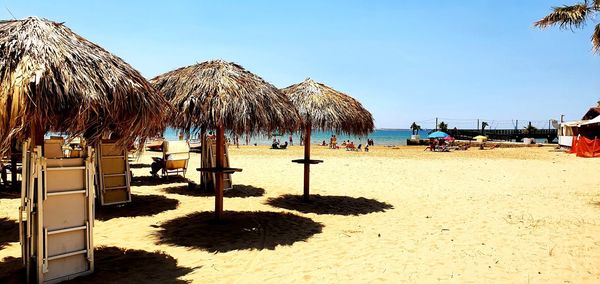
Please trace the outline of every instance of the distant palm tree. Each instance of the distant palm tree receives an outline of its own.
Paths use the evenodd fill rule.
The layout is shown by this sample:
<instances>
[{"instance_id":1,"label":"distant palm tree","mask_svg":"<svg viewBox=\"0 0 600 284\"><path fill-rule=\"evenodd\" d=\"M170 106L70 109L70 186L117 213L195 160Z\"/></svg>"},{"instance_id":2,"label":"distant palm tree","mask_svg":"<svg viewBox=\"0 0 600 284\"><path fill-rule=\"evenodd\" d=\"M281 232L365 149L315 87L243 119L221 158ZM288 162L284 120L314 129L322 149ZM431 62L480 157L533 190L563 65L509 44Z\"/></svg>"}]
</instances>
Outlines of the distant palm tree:
<instances>
[{"instance_id":1,"label":"distant palm tree","mask_svg":"<svg viewBox=\"0 0 600 284\"><path fill-rule=\"evenodd\" d=\"M481 124L481 133L484 133L485 127L489 126L490 125L486 122L484 120Z\"/></svg>"},{"instance_id":2,"label":"distant palm tree","mask_svg":"<svg viewBox=\"0 0 600 284\"><path fill-rule=\"evenodd\" d=\"M448 124L446 124L446 123L442 121L442 122L439 123L438 128L439 126L439 131L446 132L447 134L448 130Z\"/></svg>"},{"instance_id":3,"label":"distant palm tree","mask_svg":"<svg viewBox=\"0 0 600 284\"><path fill-rule=\"evenodd\" d=\"M537 128L530 123L532 122L529 122L527 127L524 128L523 133L526 134L531 134L535 132L536 130L537 132Z\"/></svg>"},{"instance_id":4,"label":"distant palm tree","mask_svg":"<svg viewBox=\"0 0 600 284\"><path fill-rule=\"evenodd\" d=\"M552 12L542 19L534 23L535 26L541 29L557 25L562 29L568 29L572 30L575 28L580 29L584 27L587 21L595 19L596 14L600 14L600 0L586 0L584 1L570 6L566 5L559 7L553 7L553 12ZM600 53L600 24L597 24L591 38L594 52Z\"/></svg>"},{"instance_id":5,"label":"distant palm tree","mask_svg":"<svg viewBox=\"0 0 600 284\"><path fill-rule=\"evenodd\" d=\"M410 127L411 131L412 129L412 134L415 135L421 130L422 130L421 126L416 124L416 122L413 122Z\"/></svg>"}]
</instances>

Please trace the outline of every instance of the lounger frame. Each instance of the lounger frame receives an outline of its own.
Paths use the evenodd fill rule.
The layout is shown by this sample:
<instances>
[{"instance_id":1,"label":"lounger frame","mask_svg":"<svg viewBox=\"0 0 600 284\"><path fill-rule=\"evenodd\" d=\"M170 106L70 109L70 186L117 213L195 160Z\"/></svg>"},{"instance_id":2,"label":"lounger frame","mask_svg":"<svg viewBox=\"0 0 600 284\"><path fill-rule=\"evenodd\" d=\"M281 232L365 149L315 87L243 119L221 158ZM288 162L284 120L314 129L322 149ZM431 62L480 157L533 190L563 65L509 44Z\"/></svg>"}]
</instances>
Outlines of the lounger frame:
<instances>
[{"instance_id":1,"label":"lounger frame","mask_svg":"<svg viewBox=\"0 0 600 284\"><path fill-rule=\"evenodd\" d=\"M97 151L96 168L97 168L96 181L96 196L101 206L127 203L131 202L131 191L130 189L131 177L127 151L126 147L117 145L115 141L107 140L102 140L96 147Z\"/></svg>"},{"instance_id":2,"label":"lounger frame","mask_svg":"<svg viewBox=\"0 0 600 284\"><path fill-rule=\"evenodd\" d=\"M22 185L22 193L19 217L20 221L20 239L22 248L23 262L26 267L27 278L28 282L45 283L57 283L80 276L92 273L94 269L93 233L94 211L93 185L94 175L93 149L87 148L87 158L44 157L41 145L29 152L29 142L25 142L23 146L23 169L24 177Z\"/></svg>"}]
</instances>

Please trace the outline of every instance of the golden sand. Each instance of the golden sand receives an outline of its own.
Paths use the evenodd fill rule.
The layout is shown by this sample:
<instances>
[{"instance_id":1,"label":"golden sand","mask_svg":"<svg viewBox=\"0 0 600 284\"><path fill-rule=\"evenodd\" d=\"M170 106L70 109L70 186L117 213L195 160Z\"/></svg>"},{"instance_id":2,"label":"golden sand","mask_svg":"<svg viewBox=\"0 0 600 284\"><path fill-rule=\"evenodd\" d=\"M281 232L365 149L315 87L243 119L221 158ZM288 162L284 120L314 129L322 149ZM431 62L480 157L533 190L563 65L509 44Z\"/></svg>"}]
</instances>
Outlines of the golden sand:
<instances>
[{"instance_id":1,"label":"golden sand","mask_svg":"<svg viewBox=\"0 0 600 284\"><path fill-rule=\"evenodd\" d=\"M302 148L294 146L287 150L272 150L250 146L230 149L231 165L245 169L232 177L236 187L225 195L226 222L217 225L211 221L214 197L188 190L186 180L174 178L168 183L149 178L150 157L160 154L147 152L133 164L133 204L120 208L97 208L94 236L96 248L96 274L80 281L101 283L106 281L175 283L179 281L236 283L327 282L518 283L591 283L600 281L600 177L597 173L600 159L584 159L556 151L551 147L480 150L444 153L423 152L423 147L403 147L396 149L372 146L370 153L325 149L314 145L313 158L326 160L323 164L312 166L311 178L313 201L307 204L297 201L302 189L302 166L290 162L302 156ZM0 262L0 279L15 270L20 253L15 224L19 200L8 196L0 197ZM198 182L199 155L193 153L187 177Z\"/></svg>"}]
</instances>

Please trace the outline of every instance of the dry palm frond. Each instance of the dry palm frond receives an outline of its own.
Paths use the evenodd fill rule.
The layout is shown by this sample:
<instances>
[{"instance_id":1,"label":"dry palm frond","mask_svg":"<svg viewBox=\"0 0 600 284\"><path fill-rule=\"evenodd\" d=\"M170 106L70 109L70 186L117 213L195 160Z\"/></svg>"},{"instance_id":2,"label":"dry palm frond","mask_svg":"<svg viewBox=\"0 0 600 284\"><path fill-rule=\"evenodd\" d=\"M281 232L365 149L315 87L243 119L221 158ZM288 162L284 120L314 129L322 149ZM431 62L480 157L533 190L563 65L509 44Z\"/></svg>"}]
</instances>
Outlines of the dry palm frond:
<instances>
[{"instance_id":1,"label":"dry palm frond","mask_svg":"<svg viewBox=\"0 0 600 284\"><path fill-rule=\"evenodd\" d=\"M28 136L32 127L37 125L48 131L82 135L92 143L98 140L105 132L117 132L120 136L120 142L125 143L138 138L142 140L154 134L161 128L167 103L138 72L118 57L76 34L62 24L32 17L22 20L1 21L0 27L0 152L6 152L12 139L20 140Z\"/></svg>"},{"instance_id":2,"label":"dry palm frond","mask_svg":"<svg viewBox=\"0 0 600 284\"><path fill-rule=\"evenodd\" d=\"M580 3L570 6L554 7L553 12L548 15L542 19L534 23L534 26L541 28L546 28L555 25L559 25L562 29L571 28L580 28L584 26L587 19L590 15L592 11L592 7L590 7L585 3Z\"/></svg>"},{"instance_id":3,"label":"dry palm frond","mask_svg":"<svg viewBox=\"0 0 600 284\"><path fill-rule=\"evenodd\" d=\"M594 52L599 53L600 53L600 24L597 24L595 27L594 31L591 38L592 38L592 43Z\"/></svg>"},{"instance_id":4,"label":"dry palm frond","mask_svg":"<svg viewBox=\"0 0 600 284\"><path fill-rule=\"evenodd\" d=\"M188 132L197 130L203 127L207 129L214 129L220 125L236 134L278 131L295 131L299 122L299 116L287 97L275 87L237 64L218 60L214 60L177 69L158 76L151 80L155 88L163 93L176 110L169 120L171 125Z\"/></svg>"},{"instance_id":5,"label":"dry palm frond","mask_svg":"<svg viewBox=\"0 0 600 284\"><path fill-rule=\"evenodd\" d=\"M323 84L314 81L310 79L307 79L301 83L289 86L281 91L289 96L291 101L298 110L305 126L309 125L314 129L360 135L365 135L373 131L374 127L374 122L371 113L364 108L357 100L343 93L337 91Z\"/></svg>"}]
</instances>

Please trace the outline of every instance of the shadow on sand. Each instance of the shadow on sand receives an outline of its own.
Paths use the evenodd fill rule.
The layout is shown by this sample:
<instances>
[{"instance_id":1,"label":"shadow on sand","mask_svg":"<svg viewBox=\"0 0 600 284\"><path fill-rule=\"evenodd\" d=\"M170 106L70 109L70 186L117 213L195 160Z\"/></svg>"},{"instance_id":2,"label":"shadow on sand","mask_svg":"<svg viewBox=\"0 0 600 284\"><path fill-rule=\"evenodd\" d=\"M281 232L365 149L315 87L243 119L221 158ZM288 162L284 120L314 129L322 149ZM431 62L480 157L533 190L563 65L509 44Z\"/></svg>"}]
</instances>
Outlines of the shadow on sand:
<instances>
[{"instance_id":1,"label":"shadow on sand","mask_svg":"<svg viewBox=\"0 0 600 284\"><path fill-rule=\"evenodd\" d=\"M10 257L6 257L0 260L0 283L5 283L9 284L14 283L26 283L25 275L26 273L25 269L23 266L21 258Z\"/></svg>"},{"instance_id":2,"label":"shadow on sand","mask_svg":"<svg viewBox=\"0 0 600 284\"><path fill-rule=\"evenodd\" d=\"M162 223L160 229L156 234L159 244L166 244L196 248L212 252L226 252L235 250L256 249L273 249L279 245L290 245L299 241L305 241L315 234L321 233L323 225L307 218L287 213L267 212L241 212L225 211L221 221L214 221L214 212L198 212Z\"/></svg>"},{"instance_id":3,"label":"shadow on sand","mask_svg":"<svg viewBox=\"0 0 600 284\"><path fill-rule=\"evenodd\" d=\"M17 199L21 197L21 193L20 192L10 191L9 189L5 188L2 186L0 186L0 199Z\"/></svg>"},{"instance_id":4,"label":"shadow on sand","mask_svg":"<svg viewBox=\"0 0 600 284\"><path fill-rule=\"evenodd\" d=\"M152 216L169 210L173 210L177 208L179 201L175 199L171 199L160 195L132 195L132 201L128 203L116 205L100 206L96 206L95 219L105 221L115 218L124 217Z\"/></svg>"},{"instance_id":5,"label":"shadow on sand","mask_svg":"<svg viewBox=\"0 0 600 284\"><path fill-rule=\"evenodd\" d=\"M95 250L95 272L90 275L73 279L62 283L189 283L186 281L176 279L191 272L192 268L181 267L177 265L177 260L167 254L160 252L149 252L141 250L125 249L114 247L97 247ZM0 283L25 283L25 269L22 267L21 258L7 257L0 261Z\"/></svg>"},{"instance_id":6,"label":"shadow on sand","mask_svg":"<svg viewBox=\"0 0 600 284\"><path fill-rule=\"evenodd\" d=\"M390 204L371 199L361 197L357 198L345 196L331 196L311 195L308 202L303 201L303 197L300 195L293 195L287 194L274 198L269 198L266 202L267 204L275 207L298 211L304 213L326 214L339 215L360 215L378 212L383 212L389 209L393 209L393 206Z\"/></svg>"},{"instance_id":7,"label":"shadow on sand","mask_svg":"<svg viewBox=\"0 0 600 284\"><path fill-rule=\"evenodd\" d=\"M17 221L11 220L7 218L0 218L0 250L4 248L8 243L15 242L19 242L19 225Z\"/></svg>"},{"instance_id":8,"label":"shadow on sand","mask_svg":"<svg viewBox=\"0 0 600 284\"><path fill-rule=\"evenodd\" d=\"M167 180L167 178L147 176L134 176L131 180L131 186L153 186L165 184L184 183L188 183L189 181L188 179L181 176L170 176Z\"/></svg>"},{"instance_id":9,"label":"shadow on sand","mask_svg":"<svg viewBox=\"0 0 600 284\"><path fill-rule=\"evenodd\" d=\"M141 163L130 163L129 167L131 168L129 169L134 169L147 168L151 168L151 164Z\"/></svg>"},{"instance_id":10,"label":"shadow on sand","mask_svg":"<svg viewBox=\"0 0 600 284\"><path fill-rule=\"evenodd\" d=\"M264 195L265 189L252 186L248 185L241 185L235 184L232 189L224 191L224 198L238 198L259 197ZM176 194L190 196L200 196L205 197L214 196L213 192L204 191L199 189L189 189L188 186L180 186L176 187L170 187L163 190L167 193Z\"/></svg>"}]
</instances>

